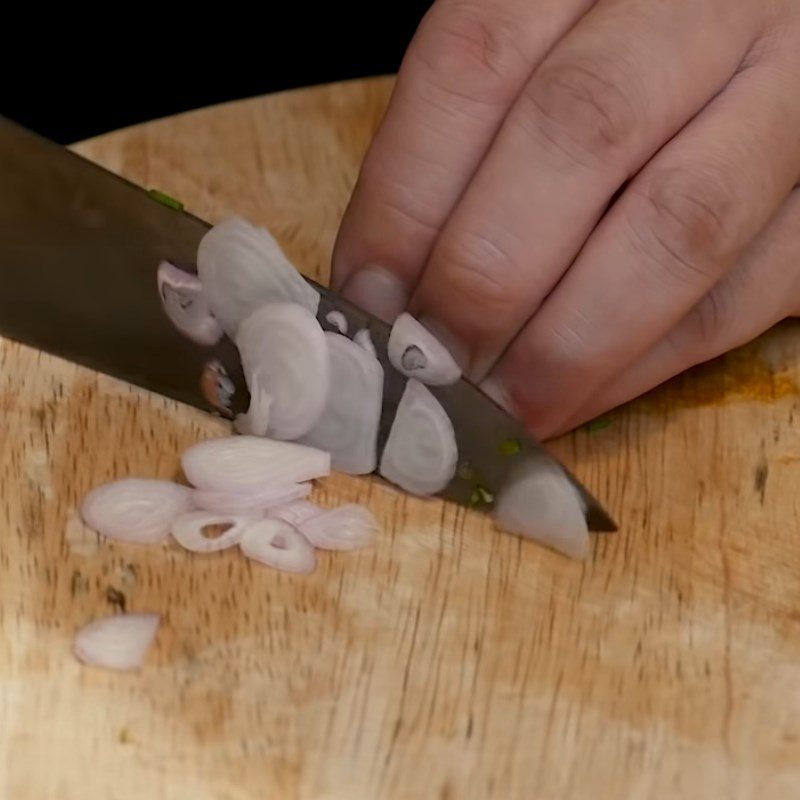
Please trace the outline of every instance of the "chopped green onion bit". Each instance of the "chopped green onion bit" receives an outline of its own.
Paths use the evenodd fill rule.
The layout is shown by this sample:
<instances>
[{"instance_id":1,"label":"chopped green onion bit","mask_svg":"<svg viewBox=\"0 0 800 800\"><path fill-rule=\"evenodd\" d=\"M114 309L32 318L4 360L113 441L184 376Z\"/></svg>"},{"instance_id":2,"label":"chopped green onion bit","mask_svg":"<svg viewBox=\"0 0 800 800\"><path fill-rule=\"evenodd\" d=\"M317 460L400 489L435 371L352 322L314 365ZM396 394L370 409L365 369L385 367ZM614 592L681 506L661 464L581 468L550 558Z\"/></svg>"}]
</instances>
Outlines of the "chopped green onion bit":
<instances>
[{"instance_id":1,"label":"chopped green onion bit","mask_svg":"<svg viewBox=\"0 0 800 800\"><path fill-rule=\"evenodd\" d=\"M182 211L184 207L181 202L162 192L156 189L149 189L148 194L155 200L163 205L176 211Z\"/></svg>"},{"instance_id":2,"label":"chopped green onion bit","mask_svg":"<svg viewBox=\"0 0 800 800\"><path fill-rule=\"evenodd\" d=\"M518 454L521 450L521 442L515 438L509 438L500 443L499 448L500 455L511 456Z\"/></svg>"},{"instance_id":3,"label":"chopped green onion bit","mask_svg":"<svg viewBox=\"0 0 800 800\"><path fill-rule=\"evenodd\" d=\"M475 506L488 505L492 504L494 501L494 494L492 493L482 485L477 485L473 490L470 497L470 504Z\"/></svg>"},{"instance_id":4,"label":"chopped green onion bit","mask_svg":"<svg viewBox=\"0 0 800 800\"><path fill-rule=\"evenodd\" d=\"M586 427L589 433L596 432L607 428L613 424L613 419L609 417L601 417L588 423Z\"/></svg>"}]
</instances>

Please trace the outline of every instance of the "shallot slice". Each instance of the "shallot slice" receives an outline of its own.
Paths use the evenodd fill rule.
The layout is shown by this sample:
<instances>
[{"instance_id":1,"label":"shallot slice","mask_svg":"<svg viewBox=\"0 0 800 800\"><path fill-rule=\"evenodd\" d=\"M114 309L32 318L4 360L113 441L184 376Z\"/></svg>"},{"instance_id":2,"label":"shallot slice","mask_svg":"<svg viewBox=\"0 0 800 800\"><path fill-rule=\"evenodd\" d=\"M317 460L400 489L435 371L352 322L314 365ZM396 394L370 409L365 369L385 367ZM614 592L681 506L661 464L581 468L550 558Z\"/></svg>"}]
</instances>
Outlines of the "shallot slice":
<instances>
[{"instance_id":1,"label":"shallot slice","mask_svg":"<svg viewBox=\"0 0 800 800\"><path fill-rule=\"evenodd\" d=\"M257 493L266 486L300 483L328 475L330 471L330 455L320 450L294 443L282 442L251 436L234 436L207 440L196 444L184 452L181 460L184 473L191 484L199 489L235 494Z\"/></svg>"},{"instance_id":2,"label":"shallot slice","mask_svg":"<svg viewBox=\"0 0 800 800\"><path fill-rule=\"evenodd\" d=\"M524 464L512 475L508 484L499 494L493 513L493 518L501 529L535 540L575 559L585 559L589 553L589 537L584 505L580 495L563 471L551 465L528 462Z\"/></svg>"},{"instance_id":3,"label":"shallot slice","mask_svg":"<svg viewBox=\"0 0 800 800\"><path fill-rule=\"evenodd\" d=\"M106 483L94 489L85 497L80 510L83 520L89 527L103 535L120 541L147 544L159 542L166 538L175 519L192 508L191 492L188 488L166 481L132 478Z\"/></svg>"},{"instance_id":4,"label":"shallot slice","mask_svg":"<svg viewBox=\"0 0 800 800\"><path fill-rule=\"evenodd\" d=\"M296 528L283 520L271 518L252 523L246 530L240 544L241 550L246 557L283 571L299 573L308 573L313 571L316 565L316 558L314 548Z\"/></svg>"},{"instance_id":5,"label":"shallot slice","mask_svg":"<svg viewBox=\"0 0 800 800\"><path fill-rule=\"evenodd\" d=\"M248 494L197 490L193 491L192 498L195 506L199 509L219 514L239 514L265 512L269 509L303 499L311 493L312 488L310 483L299 483L270 487L261 491Z\"/></svg>"},{"instance_id":6,"label":"shallot slice","mask_svg":"<svg viewBox=\"0 0 800 800\"><path fill-rule=\"evenodd\" d=\"M322 513L324 510L312 502L305 500L301 500L294 502L285 504L268 509L266 513L268 517L282 520L298 528L308 520Z\"/></svg>"},{"instance_id":7,"label":"shallot slice","mask_svg":"<svg viewBox=\"0 0 800 800\"><path fill-rule=\"evenodd\" d=\"M347 334L348 328L348 322L344 314L338 310L331 310L326 316L325 318L328 323L337 329L340 334Z\"/></svg>"},{"instance_id":8,"label":"shallot slice","mask_svg":"<svg viewBox=\"0 0 800 800\"><path fill-rule=\"evenodd\" d=\"M208 346L216 344L223 337L223 330L212 313L201 282L197 276L184 271L167 261L161 261L157 271L157 281L159 294L166 314L177 330L196 343Z\"/></svg>"},{"instance_id":9,"label":"shallot slice","mask_svg":"<svg viewBox=\"0 0 800 800\"><path fill-rule=\"evenodd\" d=\"M369 510L359 504L347 504L312 517L299 526L301 532L313 546L323 549L334 550L354 550L368 546L377 534L379 526L377 521Z\"/></svg>"},{"instance_id":10,"label":"shallot slice","mask_svg":"<svg viewBox=\"0 0 800 800\"><path fill-rule=\"evenodd\" d=\"M269 393L272 402L269 408L269 436L284 440L295 440L306 434L320 418L325 407L330 387L330 371L328 351L323 330L312 313L302 306L291 303L277 303L264 306L253 313L242 324L236 339L248 385Z\"/></svg>"},{"instance_id":11,"label":"shallot slice","mask_svg":"<svg viewBox=\"0 0 800 800\"><path fill-rule=\"evenodd\" d=\"M235 514L221 514L203 511L198 511L181 515L173 523L171 530L172 535L177 542L186 549L198 553L208 553L223 550L238 544L247 525L253 521L253 515ZM204 535L204 529L224 525L231 526L218 536L212 538Z\"/></svg>"},{"instance_id":12,"label":"shallot slice","mask_svg":"<svg viewBox=\"0 0 800 800\"><path fill-rule=\"evenodd\" d=\"M372 340L371 334L368 328L363 328L356 332L353 337L353 341L367 352L374 357L377 357L376 349Z\"/></svg>"},{"instance_id":13,"label":"shallot slice","mask_svg":"<svg viewBox=\"0 0 800 800\"><path fill-rule=\"evenodd\" d=\"M407 491L423 496L434 494L445 488L455 474L458 454L454 428L443 407L428 389L416 380L410 379L401 399L382 455L379 472L383 477Z\"/></svg>"},{"instance_id":14,"label":"shallot slice","mask_svg":"<svg viewBox=\"0 0 800 800\"><path fill-rule=\"evenodd\" d=\"M201 240L198 251L198 272L213 313L230 336L235 337L242 322L251 314L265 304L279 302L299 303L315 315L319 304L319 293L302 277L284 254L276 240L267 230L255 226L240 218L230 218L213 227Z\"/></svg>"},{"instance_id":15,"label":"shallot slice","mask_svg":"<svg viewBox=\"0 0 800 800\"><path fill-rule=\"evenodd\" d=\"M249 409L246 413L237 415L234 421L234 429L239 433L247 435L266 436L269 424L269 416L272 403L272 397L261 385L261 378L257 375L251 379L252 384L249 388L251 397Z\"/></svg>"},{"instance_id":16,"label":"shallot slice","mask_svg":"<svg viewBox=\"0 0 800 800\"><path fill-rule=\"evenodd\" d=\"M331 332L325 334L329 355L331 384L326 408L314 428L303 438L302 442L329 452L333 469L355 475L366 474L375 470L377 459L377 438L380 420L383 392L383 369L377 359L345 336Z\"/></svg>"},{"instance_id":17,"label":"shallot slice","mask_svg":"<svg viewBox=\"0 0 800 800\"><path fill-rule=\"evenodd\" d=\"M95 620L82 627L75 635L73 642L73 650L76 657L85 664L111 670L123 671L134 670L141 666L145 655L153 642L160 623L159 615L151 613L137 613L133 614L120 614Z\"/></svg>"},{"instance_id":18,"label":"shallot slice","mask_svg":"<svg viewBox=\"0 0 800 800\"><path fill-rule=\"evenodd\" d=\"M461 370L453 357L432 333L408 313L401 313L394 323L389 337L387 349L390 362L400 372L410 378L414 378L427 385L442 386L456 383L462 375Z\"/></svg>"}]
</instances>

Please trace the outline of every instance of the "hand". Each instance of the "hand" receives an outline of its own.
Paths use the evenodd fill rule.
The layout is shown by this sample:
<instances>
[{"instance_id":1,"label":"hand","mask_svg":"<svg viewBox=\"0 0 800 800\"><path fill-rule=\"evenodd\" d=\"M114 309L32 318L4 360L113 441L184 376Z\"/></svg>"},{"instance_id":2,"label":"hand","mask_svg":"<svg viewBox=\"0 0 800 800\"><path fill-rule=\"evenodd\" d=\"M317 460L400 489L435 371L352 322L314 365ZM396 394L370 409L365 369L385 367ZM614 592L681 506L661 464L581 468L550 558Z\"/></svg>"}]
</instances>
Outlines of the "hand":
<instances>
[{"instance_id":1,"label":"hand","mask_svg":"<svg viewBox=\"0 0 800 800\"><path fill-rule=\"evenodd\" d=\"M359 303L390 320L406 305L452 347L469 375L518 414L542 437L566 430L649 389L681 371L750 340L781 319L800 312L800 50L800 2L788 0L439 0L423 21L406 55L388 112L367 155L334 251L334 283Z\"/></svg>"}]
</instances>

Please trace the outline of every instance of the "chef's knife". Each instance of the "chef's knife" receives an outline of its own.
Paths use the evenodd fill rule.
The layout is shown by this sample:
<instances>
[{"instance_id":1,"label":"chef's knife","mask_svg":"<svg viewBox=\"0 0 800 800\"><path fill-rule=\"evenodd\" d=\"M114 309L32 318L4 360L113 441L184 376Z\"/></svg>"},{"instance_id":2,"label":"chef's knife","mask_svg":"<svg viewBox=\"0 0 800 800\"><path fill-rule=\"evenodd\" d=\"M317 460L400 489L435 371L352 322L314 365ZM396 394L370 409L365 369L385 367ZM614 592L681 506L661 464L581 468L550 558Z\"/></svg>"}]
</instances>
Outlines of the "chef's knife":
<instances>
[{"instance_id":1,"label":"chef's knife","mask_svg":"<svg viewBox=\"0 0 800 800\"><path fill-rule=\"evenodd\" d=\"M210 225L176 206L0 116L0 334L211 412L209 380L233 392L233 412L246 409L248 396L236 347L227 337L211 348L194 344L176 331L164 313L156 286L156 268L163 259L193 273L198 244ZM463 378L451 387L431 387L453 422L459 451L458 473L441 495L464 505L488 505L505 483L511 470L524 459L552 466L556 460L525 431L524 427ZM379 447L384 444L406 382L390 365L387 354L389 326L313 282L322 297L317 317L324 328L332 329L324 318L334 309L345 314L350 332L368 328L386 375ZM614 522L592 496L567 472L585 502L589 526L595 530L616 530Z\"/></svg>"}]
</instances>

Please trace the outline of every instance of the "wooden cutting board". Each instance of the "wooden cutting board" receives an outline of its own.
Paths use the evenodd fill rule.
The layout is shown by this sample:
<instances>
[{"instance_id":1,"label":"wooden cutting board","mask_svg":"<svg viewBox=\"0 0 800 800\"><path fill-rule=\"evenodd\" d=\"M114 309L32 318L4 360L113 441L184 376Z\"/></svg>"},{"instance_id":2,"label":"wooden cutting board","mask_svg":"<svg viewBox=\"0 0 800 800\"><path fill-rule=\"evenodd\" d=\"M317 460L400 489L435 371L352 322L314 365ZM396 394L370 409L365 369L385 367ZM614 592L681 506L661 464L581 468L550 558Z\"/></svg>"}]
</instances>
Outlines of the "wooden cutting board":
<instances>
[{"instance_id":1,"label":"wooden cutting board","mask_svg":"<svg viewBox=\"0 0 800 800\"><path fill-rule=\"evenodd\" d=\"M750 347L689 375L617 413L605 430L581 431L554 444L555 449L622 521L620 534L596 537L591 560L578 564L494 530L483 516L436 501L411 500L369 479L330 478L317 493L322 504L354 500L369 504L384 525L376 548L356 554L324 554L313 577L292 577L250 565L236 552L197 557L170 546L141 549L98 540L76 520L75 503L95 483L127 475L175 477L180 449L199 438L220 434L225 426L192 410L17 345L4 342L0 351L0 481L0 797L4 800L230 800L286 798L325 800L533 798L537 800L739 798L787 800L800 796L800 367L800 329L789 323ZM335 232L362 155L386 105L390 80L343 84L224 105L111 134L77 146L78 151L143 185L159 187L211 221L233 211L270 226L302 269L324 279ZM80 667L69 654L72 634L83 622L113 611L119 592L129 609L161 611L166 621L141 673L118 676Z\"/></svg>"}]
</instances>

